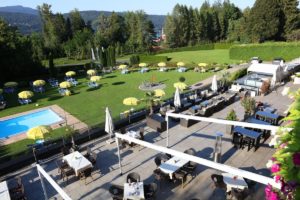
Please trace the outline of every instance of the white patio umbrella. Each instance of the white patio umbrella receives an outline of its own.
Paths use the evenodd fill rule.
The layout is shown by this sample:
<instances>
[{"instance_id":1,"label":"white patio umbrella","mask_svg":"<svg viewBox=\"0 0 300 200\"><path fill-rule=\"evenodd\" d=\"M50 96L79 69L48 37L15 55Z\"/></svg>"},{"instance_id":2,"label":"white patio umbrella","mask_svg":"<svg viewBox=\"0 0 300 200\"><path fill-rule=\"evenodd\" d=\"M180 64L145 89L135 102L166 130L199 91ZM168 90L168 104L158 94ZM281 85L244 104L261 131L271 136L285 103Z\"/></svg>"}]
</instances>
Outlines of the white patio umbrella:
<instances>
[{"instance_id":1,"label":"white patio umbrella","mask_svg":"<svg viewBox=\"0 0 300 200\"><path fill-rule=\"evenodd\" d=\"M108 141L106 142L110 144L111 143L115 140L112 139L114 128L114 127L110 111L109 110L107 106L105 111L106 113L105 128L105 132L107 132L108 133L110 137Z\"/></svg>"},{"instance_id":2,"label":"white patio umbrella","mask_svg":"<svg viewBox=\"0 0 300 200\"><path fill-rule=\"evenodd\" d=\"M180 94L179 89L177 86L176 91L174 97L174 104L176 108L177 106L177 108L181 106Z\"/></svg>"},{"instance_id":3,"label":"white patio umbrella","mask_svg":"<svg viewBox=\"0 0 300 200\"><path fill-rule=\"evenodd\" d=\"M216 92L218 90L217 79L216 75L214 75L212 80L212 84L211 87L212 91Z\"/></svg>"},{"instance_id":4,"label":"white patio umbrella","mask_svg":"<svg viewBox=\"0 0 300 200\"><path fill-rule=\"evenodd\" d=\"M92 60L95 61L96 60L93 48L91 48Z\"/></svg>"}]
</instances>

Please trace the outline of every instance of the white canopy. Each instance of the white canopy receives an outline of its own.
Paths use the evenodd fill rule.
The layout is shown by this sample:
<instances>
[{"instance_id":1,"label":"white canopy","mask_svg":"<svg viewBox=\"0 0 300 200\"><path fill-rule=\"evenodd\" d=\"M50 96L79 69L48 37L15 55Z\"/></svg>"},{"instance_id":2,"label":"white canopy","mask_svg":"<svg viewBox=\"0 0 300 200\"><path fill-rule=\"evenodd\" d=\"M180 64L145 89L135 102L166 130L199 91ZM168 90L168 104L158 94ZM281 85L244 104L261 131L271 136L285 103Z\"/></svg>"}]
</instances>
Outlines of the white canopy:
<instances>
[{"instance_id":1,"label":"white canopy","mask_svg":"<svg viewBox=\"0 0 300 200\"><path fill-rule=\"evenodd\" d=\"M254 64L250 65L248 69L248 73L250 72L258 74L267 75L272 76L273 81L277 82L278 81L282 78L283 74L283 67L279 65L269 64L264 64L257 63L259 64Z\"/></svg>"}]
</instances>

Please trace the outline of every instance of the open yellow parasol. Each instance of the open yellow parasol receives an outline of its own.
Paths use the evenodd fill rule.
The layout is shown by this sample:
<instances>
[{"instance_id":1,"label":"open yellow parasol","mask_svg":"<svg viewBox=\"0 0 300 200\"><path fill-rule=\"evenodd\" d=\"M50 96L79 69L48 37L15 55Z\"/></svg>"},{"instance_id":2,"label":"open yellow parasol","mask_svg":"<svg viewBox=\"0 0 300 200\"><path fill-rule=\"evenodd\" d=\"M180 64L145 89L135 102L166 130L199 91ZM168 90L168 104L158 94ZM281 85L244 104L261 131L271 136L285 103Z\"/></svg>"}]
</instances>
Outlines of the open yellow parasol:
<instances>
[{"instance_id":1,"label":"open yellow parasol","mask_svg":"<svg viewBox=\"0 0 300 200\"><path fill-rule=\"evenodd\" d=\"M130 98L126 98L123 100L123 104L126 105L133 106L134 105L138 105L139 104L139 100L138 99L133 97L128 97Z\"/></svg>"},{"instance_id":2,"label":"open yellow parasol","mask_svg":"<svg viewBox=\"0 0 300 200\"><path fill-rule=\"evenodd\" d=\"M71 83L67 81L65 81L59 84L60 88L67 89L65 88L70 88L71 87Z\"/></svg>"},{"instance_id":3,"label":"open yellow parasol","mask_svg":"<svg viewBox=\"0 0 300 200\"><path fill-rule=\"evenodd\" d=\"M89 76L93 76L96 75L97 71L96 73L96 70L91 69L87 71L87 73Z\"/></svg>"},{"instance_id":4,"label":"open yellow parasol","mask_svg":"<svg viewBox=\"0 0 300 200\"><path fill-rule=\"evenodd\" d=\"M100 76L93 76L89 79L93 82L96 82L101 80L102 77Z\"/></svg>"},{"instance_id":5,"label":"open yellow parasol","mask_svg":"<svg viewBox=\"0 0 300 200\"><path fill-rule=\"evenodd\" d=\"M165 94L164 90L160 89L155 89L157 90L154 90L155 95L153 96L160 97L165 96Z\"/></svg>"},{"instance_id":6,"label":"open yellow parasol","mask_svg":"<svg viewBox=\"0 0 300 200\"><path fill-rule=\"evenodd\" d=\"M40 139L44 139L45 135L49 133L51 130L51 128L47 126L38 126L33 128L32 128L27 131L27 138L30 139L35 140Z\"/></svg>"},{"instance_id":7,"label":"open yellow parasol","mask_svg":"<svg viewBox=\"0 0 300 200\"><path fill-rule=\"evenodd\" d=\"M67 73L66 71L66 76L71 77L71 76L75 76L76 74L76 72L72 71L68 71Z\"/></svg>"},{"instance_id":8,"label":"open yellow parasol","mask_svg":"<svg viewBox=\"0 0 300 200\"><path fill-rule=\"evenodd\" d=\"M162 67L166 67L166 63L165 62L161 62L157 64L159 65L157 66Z\"/></svg>"},{"instance_id":9,"label":"open yellow parasol","mask_svg":"<svg viewBox=\"0 0 300 200\"><path fill-rule=\"evenodd\" d=\"M199 63L198 66L201 67L205 67L209 65L206 63Z\"/></svg>"},{"instance_id":10,"label":"open yellow parasol","mask_svg":"<svg viewBox=\"0 0 300 200\"><path fill-rule=\"evenodd\" d=\"M4 87L15 87L19 84L16 82L6 82L4 85Z\"/></svg>"},{"instance_id":11,"label":"open yellow parasol","mask_svg":"<svg viewBox=\"0 0 300 200\"><path fill-rule=\"evenodd\" d=\"M175 82L173 86L176 88L180 88L178 89L183 90L187 88L187 85L185 83L181 82L177 82L176 84Z\"/></svg>"},{"instance_id":12,"label":"open yellow parasol","mask_svg":"<svg viewBox=\"0 0 300 200\"><path fill-rule=\"evenodd\" d=\"M178 62L177 65L178 67L182 67L186 65L185 64L184 62Z\"/></svg>"},{"instance_id":13,"label":"open yellow parasol","mask_svg":"<svg viewBox=\"0 0 300 200\"><path fill-rule=\"evenodd\" d=\"M122 69L120 70L125 69L127 68L127 65L124 64L120 64L122 65L119 65L118 69Z\"/></svg>"},{"instance_id":14,"label":"open yellow parasol","mask_svg":"<svg viewBox=\"0 0 300 200\"><path fill-rule=\"evenodd\" d=\"M26 99L30 98L34 96L33 92L29 91L23 91L19 93L18 96L18 97L22 99Z\"/></svg>"},{"instance_id":15,"label":"open yellow parasol","mask_svg":"<svg viewBox=\"0 0 300 200\"><path fill-rule=\"evenodd\" d=\"M145 63L141 63L140 62L139 67L147 67L147 64Z\"/></svg>"},{"instance_id":16,"label":"open yellow parasol","mask_svg":"<svg viewBox=\"0 0 300 200\"><path fill-rule=\"evenodd\" d=\"M43 86L47 83L43 80L37 80L33 82L33 85L36 86Z\"/></svg>"}]
</instances>

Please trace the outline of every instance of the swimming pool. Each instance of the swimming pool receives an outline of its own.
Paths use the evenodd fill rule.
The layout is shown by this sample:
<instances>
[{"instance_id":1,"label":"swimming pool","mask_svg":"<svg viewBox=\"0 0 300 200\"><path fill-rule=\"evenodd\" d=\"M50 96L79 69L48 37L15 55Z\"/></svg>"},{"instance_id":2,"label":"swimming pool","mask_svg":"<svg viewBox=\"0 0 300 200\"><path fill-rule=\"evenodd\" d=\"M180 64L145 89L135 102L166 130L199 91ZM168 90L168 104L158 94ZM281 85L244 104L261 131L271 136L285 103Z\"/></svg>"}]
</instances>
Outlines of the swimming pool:
<instances>
[{"instance_id":1,"label":"swimming pool","mask_svg":"<svg viewBox=\"0 0 300 200\"><path fill-rule=\"evenodd\" d=\"M27 114L17 117L5 120L0 120L0 138L3 138L11 136L20 133L25 132L31 128L41 125L49 125L62 121L63 119L50 109L46 109L44 110L43 110Z\"/></svg>"}]
</instances>

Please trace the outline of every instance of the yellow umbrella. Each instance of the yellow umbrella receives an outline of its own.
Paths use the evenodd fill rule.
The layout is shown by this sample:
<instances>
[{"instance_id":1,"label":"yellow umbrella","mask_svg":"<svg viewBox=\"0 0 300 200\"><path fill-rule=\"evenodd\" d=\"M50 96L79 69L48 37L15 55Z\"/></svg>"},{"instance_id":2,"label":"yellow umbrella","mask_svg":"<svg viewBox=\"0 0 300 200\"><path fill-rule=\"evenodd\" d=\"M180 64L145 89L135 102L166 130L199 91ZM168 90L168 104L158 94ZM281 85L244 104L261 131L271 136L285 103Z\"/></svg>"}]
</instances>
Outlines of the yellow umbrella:
<instances>
[{"instance_id":1,"label":"yellow umbrella","mask_svg":"<svg viewBox=\"0 0 300 200\"><path fill-rule=\"evenodd\" d=\"M139 67L146 67L148 65L145 63L141 63L140 62Z\"/></svg>"},{"instance_id":2,"label":"yellow umbrella","mask_svg":"<svg viewBox=\"0 0 300 200\"><path fill-rule=\"evenodd\" d=\"M69 90L65 90L65 96L71 96L71 91Z\"/></svg>"},{"instance_id":3,"label":"yellow umbrella","mask_svg":"<svg viewBox=\"0 0 300 200\"><path fill-rule=\"evenodd\" d=\"M182 67L186 65L185 64L184 62L178 62L177 65L178 67Z\"/></svg>"},{"instance_id":4,"label":"yellow umbrella","mask_svg":"<svg viewBox=\"0 0 300 200\"><path fill-rule=\"evenodd\" d=\"M71 76L75 76L76 74L76 72L72 71L68 71L67 73L66 71L66 76L71 77Z\"/></svg>"},{"instance_id":5,"label":"yellow umbrella","mask_svg":"<svg viewBox=\"0 0 300 200\"><path fill-rule=\"evenodd\" d=\"M96 70L91 69L87 71L87 74L91 76L97 75L96 74Z\"/></svg>"},{"instance_id":6,"label":"yellow umbrella","mask_svg":"<svg viewBox=\"0 0 300 200\"><path fill-rule=\"evenodd\" d=\"M161 62L157 64L159 65L157 66L162 67L166 67L166 63L165 62Z\"/></svg>"},{"instance_id":7,"label":"yellow umbrella","mask_svg":"<svg viewBox=\"0 0 300 200\"><path fill-rule=\"evenodd\" d=\"M125 69L127 68L127 65L123 64L121 65L119 65L118 69L122 69L120 70Z\"/></svg>"},{"instance_id":8,"label":"yellow umbrella","mask_svg":"<svg viewBox=\"0 0 300 200\"><path fill-rule=\"evenodd\" d=\"M32 128L27 131L27 138L34 140L40 139L44 139L45 134L49 133L51 130L51 128L47 126L39 126Z\"/></svg>"},{"instance_id":9,"label":"yellow umbrella","mask_svg":"<svg viewBox=\"0 0 300 200\"><path fill-rule=\"evenodd\" d=\"M133 105L138 105L139 101L138 99L133 97L128 97L130 98L126 98L123 100L123 104L126 105L130 105L128 106Z\"/></svg>"},{"instance_id":10,"label":"yellow umbrella","mask_svg":"<svg viewBox=\"0 0 300 200\"><path fill-rule=\"evenodd\" d=\"M206 63L199 63L198 66L201 67L205 67L209 65Z\"/></svg>"},{"instance_id":11,"label":"yellow umbrella","mask_svg":"<svg viewBox=\"0 0 300 200\"><path fill-rule=\"evenodd\" d=\"M155 95L153 96L160 97L165 96L165 94L164 90L160 89L155 89L157 90L154 90Z\"/></svg>"},{"instance_id":12,"label":"yellow umbrella","mask_svg":"<svg viewBox=\"0 0 300 200\"><path fill-rule=\"evenodd\" d=\"M18 96L19 98L23 99L27 99L33 97L34 93L33 95L33 92L29 91L23 91L19 93Z\"/></svg>"},{"instance_id":13,"label":"yellow umbrella","mask_svg":"<svg viewBox=\"0 0 300 200\"><path fill-rule=\"evenodd\" d=\"M37 80L33 82L33 85L36 86L43 86L47 83L43 80Z\"/></svg>"},{"instance_id":14,"label":"yellow umbrella","mask_svg":"<svg viewBox=\"0 0 300 200\"><path fill-rule=\"evenodd\" d=\"M60 83L59 87L60 85L60 88L67 89L65 88L70 88L71 87L71 83L67 81L63 81L65 82Z\"/></svg>"},{"instance_id":15,"label":"yellow umbrella","mask_svg":"<svg viewBox=\"0 0 300 200\"><path fill-rule=\"evenodd\" d=\"M93 82L94 82L98 81L103 77L99 76L93 76L89 79Z\"/></svg>"},{"instance_id":16,"label":"yellow umbrella","mask_svg":"<svg viewBox=\"0 0 300 200\"><path fill-rule=\"evenodd\" d=\"M173 86L176 88L180 88L178 89L183 90L187 88L187 85L185 83L181 82L177 82L176 84L175 82Z\"/></svg>"},{"instance_id":17,"label":"yellow umbrella","mask_svg":"<svg viewBox=\"0 0 300 200\"><path fill-rule=\"evenodd\" d=\"M4 85L4 87L15 87L19 84L16 82L6 82Z\"/></svg>"}]
</instances>

